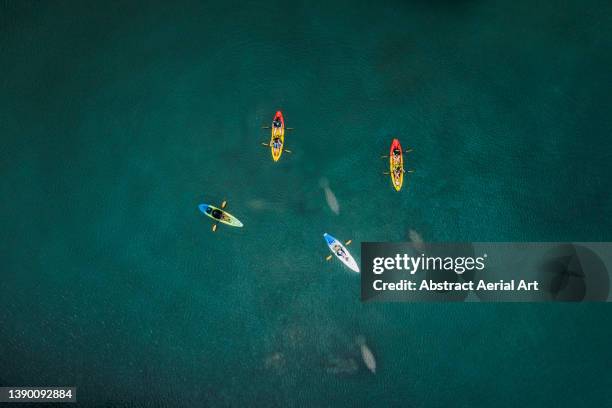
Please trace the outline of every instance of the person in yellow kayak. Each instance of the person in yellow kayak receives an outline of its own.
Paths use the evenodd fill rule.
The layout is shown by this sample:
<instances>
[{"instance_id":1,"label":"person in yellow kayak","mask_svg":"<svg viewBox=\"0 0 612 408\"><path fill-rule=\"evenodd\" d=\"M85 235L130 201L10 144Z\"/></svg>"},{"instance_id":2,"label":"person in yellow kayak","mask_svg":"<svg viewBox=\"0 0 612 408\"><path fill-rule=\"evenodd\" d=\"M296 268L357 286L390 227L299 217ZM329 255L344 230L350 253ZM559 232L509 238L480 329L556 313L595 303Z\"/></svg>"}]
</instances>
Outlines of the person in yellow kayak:
<instances>
[{"instance_id":1,"label":"person in yellow kayak","mask_svg":"<svg viewBox=\"0 0 612 408\"><path fill-rule=\"evenodd\" d=\"M394 166L393 173L395 178L398 179L404 171L401 165L401 153L400 149L395 148L393 151L393 160Z\"/></svg>"},{"instance_id":2,"label":"person in yellow kayak","mask_svg":"<svg viewBox=\"0 0 612 408\"><path fill-rule=\"evenodd\" d=\"M280 149L281 147L281 143L280 138L276 137L275 137L273 141L273 147L276 149Z\"/></svg>"},{"instance_id":3,"label":"person in yellow kayak","mask_svg":"<svg viewBox=\"0 0 612 408\"><path fill-rule=\"evenodd\" d=\"M272 146L276 149L281 149L282 145L279 134L281 131L282 123L280 119L280 117L276 117L272 122L273 126L273 135L275 136L273 140Z\"/></svg>"},{"instance_id":4,"label":"person in yellow kayak","mask_svg":"<svg viewBox=\"0 0 612 408\"><path fill-rule=\"evenodd\" d=\"M398 164L400 160L401 156L401 152L399 149L395 148L393 151L393 157L394 163Z\"/></svg>"},{"instance_id":5,"label":"person in yellow kayak","mask_svg":"<svg viewBox=\"0 0 612 408\"><path fill-rule=\"evenodd\" d=\"M393 171L395 179L399 179L399 178L404 171L400 165L396 165L394 168L394 171Z\"/></svg>"}]
</instances>

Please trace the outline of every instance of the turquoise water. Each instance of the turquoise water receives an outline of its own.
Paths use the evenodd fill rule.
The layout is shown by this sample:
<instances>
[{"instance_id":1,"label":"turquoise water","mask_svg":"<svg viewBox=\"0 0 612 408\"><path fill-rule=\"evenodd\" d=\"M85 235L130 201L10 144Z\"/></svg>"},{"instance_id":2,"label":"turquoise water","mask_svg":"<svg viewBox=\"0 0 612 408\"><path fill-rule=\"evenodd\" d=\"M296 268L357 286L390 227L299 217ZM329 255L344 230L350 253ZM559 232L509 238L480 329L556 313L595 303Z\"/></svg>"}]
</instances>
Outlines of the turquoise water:
<instances>
[{"instance_id":1,"label":"turquoise water","mask_svg":"<svg viewBox=\"0 0 612 408\"><path fill-rule=\"evenodd\" d=\"M612 403L609 369L612 319L608 305L512 304L364 305L359 302L359 278L335 262L327 263L323 232L356 242L351 248L358 259L360 241L401 241L412 228L428 241L608 241L612 240L611 117L612 6L609 2L460 1L275 3L254 2L105 4L4 2L0 7L0 175L0 260L0 385L75 385L83 406L141 405L268 406L296 405L445 406L606 406ZM393 191L378 155L386 153L393 136L412 149L407 166L416 170L400 194ZM285 140L289 153L275 164L260 143L270 137L260 126L268 124L277 108L283 110L287 126L296 128ZM215 235L197 207L200 202L219 203L225 198L245 229L220 228ZM374 376L361 364L355 337L363 334L379 362ZM340 203L340 217L329 210L318 181L325 176ZM330 373L330 361L359 361L356 373Z\"/></svg>"}]
</instances>

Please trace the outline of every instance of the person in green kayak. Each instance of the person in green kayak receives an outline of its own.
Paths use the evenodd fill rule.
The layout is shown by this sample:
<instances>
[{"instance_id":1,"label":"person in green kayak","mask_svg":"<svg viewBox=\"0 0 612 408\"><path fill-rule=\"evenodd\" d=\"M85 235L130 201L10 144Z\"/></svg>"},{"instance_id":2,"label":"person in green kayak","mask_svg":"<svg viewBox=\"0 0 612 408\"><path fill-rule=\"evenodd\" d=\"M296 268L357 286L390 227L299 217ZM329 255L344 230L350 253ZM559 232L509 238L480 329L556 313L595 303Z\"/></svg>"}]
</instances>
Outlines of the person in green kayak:
<instances>
[{"instance_id":1,"label":"person in green kayak","mask_svg":"<svg viewBox=\"0 0 612 408\"><path fill-rule=\"evenodd\" d=\"M223 219L223 213L222 211L217 209L213 209L210 207L209 206L206 210L207 213L211 214L214 218L219 220Z\"/></svg>"}]
</instances>

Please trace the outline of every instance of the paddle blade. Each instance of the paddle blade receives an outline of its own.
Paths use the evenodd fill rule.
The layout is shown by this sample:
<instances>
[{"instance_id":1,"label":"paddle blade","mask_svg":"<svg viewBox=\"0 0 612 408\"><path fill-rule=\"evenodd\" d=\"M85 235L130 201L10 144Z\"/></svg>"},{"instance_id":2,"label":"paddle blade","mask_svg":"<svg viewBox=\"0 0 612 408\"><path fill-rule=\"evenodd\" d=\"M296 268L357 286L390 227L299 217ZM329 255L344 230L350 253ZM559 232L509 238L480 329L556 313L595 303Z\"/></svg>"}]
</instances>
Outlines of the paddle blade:
<instances>
[{"instance_id":1,"label":"paddle blade","mask_svg":"<svg viewBox=\"0 0 612 408\"><path fill-rule=\"evenodd\" d=\"M217 224L216 223L212 225L212 232L216 232L217 228Z\"/></svg>"},{"instance_id":2,"label":"paddle blade","mask_svg":"<svg viewBox=\"0 0 612 408\"><path fill-rule=\"evenodd\" d=\"M410 170L406 171L409 173L413 173L416 171L412 169Z\"/></svg>"},{"instance_id":3,"label":"paddle blade","mask_svg":"<svg viewBox=\"0 0 612 408\"><path fill-rule=\"evenodd\" d=\"M328 255L325 259L327 260L325 261L330 261L331 260L333 256L332 255Z\"/></svg>"},{"instance_id":4,"label":"paddle blade","mask_svg":"<svg viewBox=\"0 0 612 408\"><path fill-rule=\"evenodd\" d=\"M382 172L383 175L390 175L390 173L388 172Z\"/></svg>"},{"instance_id":5,"label":"paddle blade","mask_svg":"<svg viewBox=\"0 0 612 408\"><path fill-rule=\"evenodd\" d=\"M284 149L284 152L292 154L291 153L293 152L290 150Z\"/></svg>"},{"instance_id":6,"label":"paddle blade","mask_svg":"<svg viewBox=\"0 0 612 408\"><path fill-rule=\"evenodd\" d=\"M264 142L261 142L261 145L265 147L269 147L269 144Z\"/></svg>"},{"instance_id":7,"label":"paddle blade","mask_svg":"<svg viewBox=\"0 0 612 408\"><path fill-rule=\"evenodd\" d=\"M271 129L271 127L269 126L263 126L260 128L265 129Z\"/></svg>"},{"instance_id":8,"label":"paddle blade","mask_svg":"<svg viewBox=\"0 0 612 408\"><path fill-rule=\"evenodd\" d=\"M345 246L346 244L347 246L351 244L352 242L352 240L349 240L345 242Z\"/></svg>"},{"instance_id":9,"label":"paddle blade","mask_svg":"<svg viewBox=\"0 0 612 408\"><path fill-rule=\"evenodd\" d=\"M228 201L224 200L221 205L221 209L224 209L226 207L227 203L227 202Z\"/></svg>"},{"instance_id":10,"label":"paddle blade","mask_svg":"<svg viewBox=\"0 0 612 408\"><path fill-rule=\"evenodd\" d=\"M412 150L414 149L410 148L406 150L405 149L405 153L408 153L414 151Z\"/></svg>"},{"instance_id":11,"label":"paddle blade","mask_svg":"<svg viewBox=\"0 0 612 408\"><path fill-rule=\"evenodd\" d=\"M291 131L295 129L295 128L286 127L285 130Z\"/></svg>"},{"instance_id":12,"label":"paddle blade","mask_svg":"<svg viewBox=\"0 0 612 408\"><path fill-rule=\"evenodd\" d=\"M383 155L379 157L382 159L386 159L390 156Z\"/></svg>"}]
</instances>

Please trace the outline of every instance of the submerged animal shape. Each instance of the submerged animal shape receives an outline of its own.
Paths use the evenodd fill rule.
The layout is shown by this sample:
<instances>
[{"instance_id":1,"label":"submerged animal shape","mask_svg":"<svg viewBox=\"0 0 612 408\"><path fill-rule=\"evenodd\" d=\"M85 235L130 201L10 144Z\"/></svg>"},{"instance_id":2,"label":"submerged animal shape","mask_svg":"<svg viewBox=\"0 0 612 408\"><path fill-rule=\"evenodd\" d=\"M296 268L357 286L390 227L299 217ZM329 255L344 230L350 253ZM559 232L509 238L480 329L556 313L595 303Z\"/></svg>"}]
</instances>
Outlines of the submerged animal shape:
<instances>
[{"instance_id":1,"label":"submerged animal shape","mask_svg":"<svg viewBox=\"0 0 612 408\"><path fill-rule=\"evenodd\" d=\"M374 374L376 373L376 366L377 366L375 358L372 352L368 346L367 347L366 341L364 336L359 335L356 340L357 344L360 346L362 358L364 363L369 370Z\"/></svg>"},{"instance_id":2,"label":"submerged animal shape","mask_svg":"<svg viewBox=\"0 0 612 408\"><path fill-rule=\"evenodd\" d=\"M420 250L424 249L424 243L422 238L420 234L414 230L410 229L409 232L409 238L413 245L415 249Z\"/></svg>"},{"instance_id":3,"label":"submerged animal shape","mask_svg":"<svg viewBox=\"0 0 612 408\"><path fill-rule=\"evenodd\" d=\"M325 361L325 372L336 375L350 375L355 374L358 370L358 365L356 361L352 358L348 357L339 357L335 356Z\"/></svg>"},{"instance_id":4,"label":"submerged animal shape","mask_svg":"<svg viewBox=\"0 0 612 408\"><path fill-rule=\"evenodd\" d=\"M329 182L326 178L322 178L319 183L320 187L324 190L326 201L331 211L338 215L340 211L340 207L337 199L335 195L329 186Z\"/></svg>"},{"instance_id":5,"label":"submerged animal shape","mask_svg":"<svg viewBox=\"0 0 612 408\"><path fill-rule=\"evenodd\" d=\"M286 361L284 354L281 352L274 352L274 353L267 355L264 360L264 368L276 371L280 371L284 369Z\"/></svg>"},{"instance_id":6,"label":"submerged animal shape","mask_svg":"<svg viewBox=\"0 0 612 408\"><path fill-rule=\"evenodd\" d=\"M247 207L253 210L260 211L266 210L270 205L268 202L263 199L255 198L246 201L246 203Z\"/></svg>"}]
</instances>

